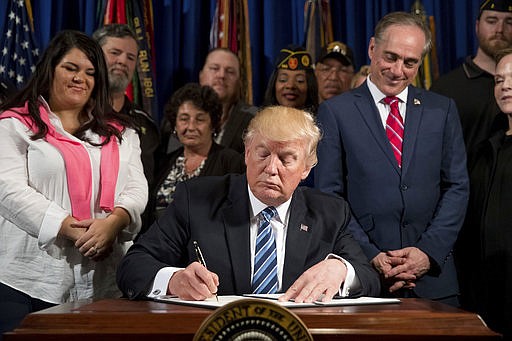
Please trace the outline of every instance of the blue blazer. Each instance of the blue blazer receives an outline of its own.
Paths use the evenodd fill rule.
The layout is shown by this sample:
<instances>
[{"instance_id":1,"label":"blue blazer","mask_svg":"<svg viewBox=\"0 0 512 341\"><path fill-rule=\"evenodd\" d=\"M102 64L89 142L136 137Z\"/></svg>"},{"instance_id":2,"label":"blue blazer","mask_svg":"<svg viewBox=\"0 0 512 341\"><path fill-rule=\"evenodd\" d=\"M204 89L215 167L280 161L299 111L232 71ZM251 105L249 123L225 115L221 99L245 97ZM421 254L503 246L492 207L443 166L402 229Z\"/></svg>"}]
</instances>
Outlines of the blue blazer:
<instances>
[{"instance_id":1,"label":"blue blazer","mask_svg":"<svg viewBox=\"0 0 512 341\"><path fill-rule=\"evenodd\" d=\"M199 177L180 183L177 187L173 200L162 217L153 224L135 243L129 250L118 267L117 279L120 289L131 299L145 297L159 269L166 266L185 267L197 259L192 243L195 239L200 246L208 268L219 276L220 282L218 289L219 295L251 293L250 218L250 205L246 176L231 174L220 177ZM330 252L339 255L352 264L361 284L361 291L350 291L351 296L377 296L380 291L379 278L377 272L373 270L359 244L353 239L347 227L351 218L350 210L345 200L313 189L303 187L295 190L290 206L290 216L287 230L282 285L283 291L287 290L304 271L324 259Z\"/></svg>"},{"instance_id":2,"label":"blue blazer","mask_svg":"<svg viewBox=\"0 0 512 341\"><path fill-rule=\"evenodd\" d=\"M315 186L323 191L347 198L358 224L351 225L351 230L370 260L380 252L412 246L419 248L430 257L431 270L417 282L415 292L419 297L440 298L457 294L458 287L452 250L465 215L469 190L465 149L459 117L453 100L435 93L409 86L405 122L402 161L402 170L398 167L376 106L366 83L358 88L322 103L319 109L318 122L324 134L318 148L319 161L315 171Z\"/></svg>"}]
</instances>

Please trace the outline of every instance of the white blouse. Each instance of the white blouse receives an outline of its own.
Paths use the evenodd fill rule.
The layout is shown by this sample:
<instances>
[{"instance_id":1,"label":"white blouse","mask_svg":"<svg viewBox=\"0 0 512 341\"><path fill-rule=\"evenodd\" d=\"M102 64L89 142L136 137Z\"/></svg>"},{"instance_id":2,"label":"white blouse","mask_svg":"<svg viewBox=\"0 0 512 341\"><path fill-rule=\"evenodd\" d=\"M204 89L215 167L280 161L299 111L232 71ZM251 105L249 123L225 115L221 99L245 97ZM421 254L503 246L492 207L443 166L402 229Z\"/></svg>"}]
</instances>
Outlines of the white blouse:
<instances>
[{"instance_id":1,"label":"white blouse","mask_svg":"<svg viewBox=\"0 0 512 341\"><path fill-rule=\"evenodd\" d=\"M43 139L31 140L33 132L16 118L5 118L0 121L0 282L40 300L56 304L90 298L120 297L115 281L115 273L117 265L141 227L141 215L147 202L148 194L147 182L144 176L140 155L141 151L138 135L133 129L125 129L119 148L120 164L113 206L123 208L130 214L131 222L119 235L108 258L98 262L93 261L82 255L70 240L57 236L64 219L71 214L71 205L68 190L64 160L58 150ZM100 147L81 141L65 131L58 117L50 112L49 117L57 132L81 143L88 151L92 169L92 188L91 217L102 218L109 215L99 207ZM90 131L85 134L94 142L100 142L100 137Z\"/></svg>"}]
</instances>

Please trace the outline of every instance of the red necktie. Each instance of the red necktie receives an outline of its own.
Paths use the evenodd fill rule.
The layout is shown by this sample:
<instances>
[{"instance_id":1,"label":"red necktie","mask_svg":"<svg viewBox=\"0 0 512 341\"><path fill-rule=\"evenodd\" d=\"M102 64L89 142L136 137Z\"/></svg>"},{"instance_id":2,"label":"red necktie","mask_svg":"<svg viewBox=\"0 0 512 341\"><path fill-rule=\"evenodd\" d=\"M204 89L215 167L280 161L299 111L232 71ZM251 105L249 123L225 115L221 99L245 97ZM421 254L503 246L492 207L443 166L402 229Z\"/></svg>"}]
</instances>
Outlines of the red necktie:
<instances>
[{"instance_id":1,"label":"red necktie","mask_svg":"<svg viewBox=\"0 0 512 341\"><path fill-rule=\"evenodd\" d=\"M386 121L386 133L389 140L391 144L393 151L399 167L401 167L402 151L402 145L404 128L403 121L398 108L399 102L398 98L393 96L389 96L384 99L384 103L390 105L390 111Z\"/></svg>"}]
</instances>

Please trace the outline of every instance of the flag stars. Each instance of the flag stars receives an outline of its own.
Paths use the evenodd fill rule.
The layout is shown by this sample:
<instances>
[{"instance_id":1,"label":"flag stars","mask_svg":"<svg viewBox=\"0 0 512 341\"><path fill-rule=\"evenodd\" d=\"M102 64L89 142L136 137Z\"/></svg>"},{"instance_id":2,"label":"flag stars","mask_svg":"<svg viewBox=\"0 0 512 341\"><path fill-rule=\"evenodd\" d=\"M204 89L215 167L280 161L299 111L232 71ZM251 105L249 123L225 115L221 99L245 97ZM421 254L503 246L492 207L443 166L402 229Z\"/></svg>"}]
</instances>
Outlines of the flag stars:
<instances>
[{"instance_id":1,"label":"flag stars","mask_svg":"<svg viewBox=\"0 0 512 341\"><path fill-rule=\"evenodd\" d=\"M36 69L35 64L41 53L33 36L28 16L26 11L25 0L12 0L10 3L10 9L6 11L4 15L7 22L5 28L0 34L1 40L3 45L0 45L0 76L8 79L19 87L23 85L30 76Z\"/></svg>"}]
</instances>

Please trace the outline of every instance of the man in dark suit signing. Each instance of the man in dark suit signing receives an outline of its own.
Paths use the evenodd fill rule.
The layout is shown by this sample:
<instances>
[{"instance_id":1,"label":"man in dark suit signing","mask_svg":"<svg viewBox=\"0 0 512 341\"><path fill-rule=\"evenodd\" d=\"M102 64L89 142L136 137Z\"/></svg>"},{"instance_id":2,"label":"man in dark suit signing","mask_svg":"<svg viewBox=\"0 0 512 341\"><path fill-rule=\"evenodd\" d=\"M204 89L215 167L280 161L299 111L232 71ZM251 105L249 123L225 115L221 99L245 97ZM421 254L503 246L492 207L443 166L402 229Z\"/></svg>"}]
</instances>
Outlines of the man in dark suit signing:
<instances>
[{"instance_id":1,"label":"man in dark suit signing","mask_svg":"<svg viewBox=\"0 0 512 341\"><path fill-rule=\"evenodd\" d=\"M244 138L247 174L197 178L180 184L176 190L174 199L162 217L149 228L130 249L120 264L117 275L118 286L131 299L171 294L184 299L203 300L215 293L222 294L266 293L285 292L281 300L294 299L299 302L310 302L319 298L330 300L336 293L345 296L376 296L380 289L378 274L372 268L359 245L348 232L348 224L352 223L349 206L344 200L313 189L297 187L301 180L305 179L316 162L316 147L320 138L320 132L311 115L303 111L285 107L269 107L258 113L251 122ZM208 268L199 263L193 247L194 240L199 244Z\"/></svg>"},{"instance_id":2,"label":"man in dark suit signing","mask_svg":"<svg viewBox=\"0 0 512 341\"><path fill-rule=\"evenodd\" d=\"M385 291L401 297L423 297L442 301L457 306L458 286L452 250L465 215L468 196L468 178L466 168L466 154L457 110L453 100L410 85L416 76L420 65L431 44L430 32L419 16L402 12L395 12L387 15L380 20L369 43L370 75L362 86L322 103L317 117L324 136L318 148L319 163L315 171L315 186L323 191L336 194L347 199L358 222L351 230L374 267L382 274Z\"/></svg>"}]
</instances>

